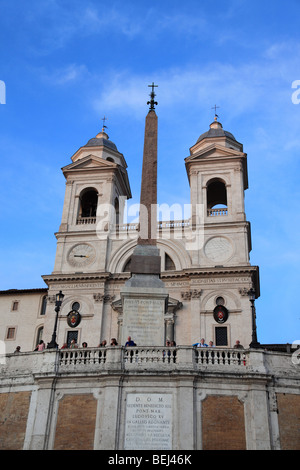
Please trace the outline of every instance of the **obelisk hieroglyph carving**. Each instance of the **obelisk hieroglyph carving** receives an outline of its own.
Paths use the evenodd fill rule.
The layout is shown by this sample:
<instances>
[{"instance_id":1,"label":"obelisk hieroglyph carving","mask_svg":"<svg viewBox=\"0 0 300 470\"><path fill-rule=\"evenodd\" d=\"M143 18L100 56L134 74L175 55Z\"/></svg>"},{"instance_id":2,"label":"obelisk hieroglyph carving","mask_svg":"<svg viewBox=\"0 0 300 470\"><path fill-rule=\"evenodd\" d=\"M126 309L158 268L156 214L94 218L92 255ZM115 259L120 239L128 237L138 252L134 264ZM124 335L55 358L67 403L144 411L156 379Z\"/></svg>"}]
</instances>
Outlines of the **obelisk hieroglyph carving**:
<instances>
[{"instance_id":1,"label":"obelisk hieroglyph carving","mask_svg":"<svg viewBox=\"0 0 300 470\"><path fill-rule=\"evenodd\" d=\"M150 108L146 117L141 188L140 203L140 216L139 221L140 227L138 241L131 258L131 276L121 291L121 295L123 311L122 322L122 345L130 335L137 345L164 346L164 315L167 309L168 293L160 277L161 263L159 251L156 245L157 219L157 116L155 110L156 103L154 89L155 85L151 84L152 90L150 97Z\"/></svg>"}]
</instances>

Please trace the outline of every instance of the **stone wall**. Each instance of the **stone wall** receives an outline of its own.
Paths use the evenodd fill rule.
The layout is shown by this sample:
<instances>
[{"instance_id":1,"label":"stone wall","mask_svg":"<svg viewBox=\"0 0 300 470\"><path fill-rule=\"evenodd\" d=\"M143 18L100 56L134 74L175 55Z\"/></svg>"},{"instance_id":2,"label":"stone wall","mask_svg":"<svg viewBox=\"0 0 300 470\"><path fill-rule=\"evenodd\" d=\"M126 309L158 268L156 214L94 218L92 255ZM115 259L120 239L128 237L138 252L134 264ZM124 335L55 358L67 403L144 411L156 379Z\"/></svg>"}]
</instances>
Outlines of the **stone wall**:
<instances>
[{"instance_id":1,"label":"stone wall","mask_svg":"<svg viewBox=\"0 0 300 470\"><path fill-rule=\"evenodd\" d=\"M31 353L11 354L1 358L0 413L0 449L26 449L39 450L43 449L78 450L98 449L113 450L149 448L154 450L247 449L251 450L266 449L300 449L300 398L299 387L300 375L299 364L293 363L291 354L267 352L256 350L194 349L190 347L166 348L162 347L128 348L117 347L54 351Z\"/></svg>"}]
</instances>

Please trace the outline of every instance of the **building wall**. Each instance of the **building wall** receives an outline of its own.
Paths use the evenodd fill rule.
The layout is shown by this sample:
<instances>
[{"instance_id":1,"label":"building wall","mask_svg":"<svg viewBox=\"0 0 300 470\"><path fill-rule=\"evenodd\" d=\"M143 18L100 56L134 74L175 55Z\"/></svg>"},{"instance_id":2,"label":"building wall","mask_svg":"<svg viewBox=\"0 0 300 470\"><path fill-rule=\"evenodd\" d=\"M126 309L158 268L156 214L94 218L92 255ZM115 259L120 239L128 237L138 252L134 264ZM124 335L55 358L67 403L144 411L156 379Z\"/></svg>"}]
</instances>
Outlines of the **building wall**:
<instances>
[{"instance_id":1,"label":"building wall","mask_svg":"<svg viewBox=\"0 0 300 470\"><path fill-rule=\"evenodd\" d=\"M48 290L46 289L36 289L24 291L22 290L4 291L0 292L0 339L1 353L9 353L13 352L17 346L21 346L21 351L34 351L38 337L39 329L44 327L45 321L45 317L42 310L43 299L47 294ZM9 328L13 329L14 333L11 338L8 338L8 332Z\"/></svg>"},{"instance_id":2,"label":"building wall","mask_svg":"<svg viewBox=\"0 0 300 470\"><path fill-rule=\"evenodd\" d=\"M281 449L300 450L300 421L299 364L294 364L290 354L261 351L205 350L204 354L191 348L122 348L51 351L7 355L1 362L0 409L0 449L56 449L65 450L82 449L131 450L136 449L169 450L198 450L202 449L221 450L257 450Z\"/></svg>"}]
</instances>

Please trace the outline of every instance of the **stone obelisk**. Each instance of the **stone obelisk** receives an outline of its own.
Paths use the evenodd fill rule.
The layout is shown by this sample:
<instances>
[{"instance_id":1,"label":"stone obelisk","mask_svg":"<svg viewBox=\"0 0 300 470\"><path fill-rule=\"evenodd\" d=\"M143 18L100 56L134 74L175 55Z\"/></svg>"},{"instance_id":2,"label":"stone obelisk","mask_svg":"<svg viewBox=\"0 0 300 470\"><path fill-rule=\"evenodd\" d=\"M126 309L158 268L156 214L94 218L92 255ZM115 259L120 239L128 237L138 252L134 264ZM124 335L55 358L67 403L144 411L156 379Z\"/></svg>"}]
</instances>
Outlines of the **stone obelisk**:
<instances>
[{"instance_id":1,"label":"stone obelisk","mask_svg":"<svg viewBox=\"0 0 300 470\"><path fill-rule=\"evenodd\" d=\"M155 110L156 105L154 89L155 85L151 84L152 90L149 103L150 107L146 117L145 126L144 146L140 202L139 233L138 242L131 259L131 276L121 291L121 296L123 308L122 343L123 345L129 335L137 345L154 346L164 346L164 315L167 308L168 298L168 293L160 277L160 259L159 250L156 245L157 223L157 116Z\"/></svg>"}]
</instances>

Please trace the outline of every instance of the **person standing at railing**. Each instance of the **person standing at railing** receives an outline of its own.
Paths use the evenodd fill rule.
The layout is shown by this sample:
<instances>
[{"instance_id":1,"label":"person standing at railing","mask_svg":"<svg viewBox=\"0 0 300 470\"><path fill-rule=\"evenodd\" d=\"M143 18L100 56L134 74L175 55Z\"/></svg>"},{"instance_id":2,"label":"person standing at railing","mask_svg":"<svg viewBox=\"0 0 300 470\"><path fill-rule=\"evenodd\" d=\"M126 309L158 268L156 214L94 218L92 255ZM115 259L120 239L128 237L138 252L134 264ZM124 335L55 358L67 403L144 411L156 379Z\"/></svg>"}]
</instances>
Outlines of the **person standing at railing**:
<instances>
[{"instance_id":1,"label":"person standing at railing","mask_svg":"<svg viewBox=\"0 0 300 470\"><path fill-rule=\"evenodd\" d=\"M75 340L76 339L72 339L70 346L71 350L72 349L78 348L78 346Z\"/></svg>"},{"instance_id":2,"label":"person standing at railing","mask_svg":"<svg viewBox=\"0 0 300 470\"><path fill-rule=\"evenodd\" d=\"M200 341L200 343L197 343L193 344L193 347L207 347L209 346L205 343L205 339L203 337Z\"/></svg>"},{"instance_id":3,"label":"person standing at railing","mask_svg":"<svg viewBox=\"0 0 300 470\"><path fill-rule=\"evenodd\" d=\"M131 338L131 336L128 336L127 342L125 343L125 347L130 346L136 346L136 344Z\"/></svg>"}]
</instances>

